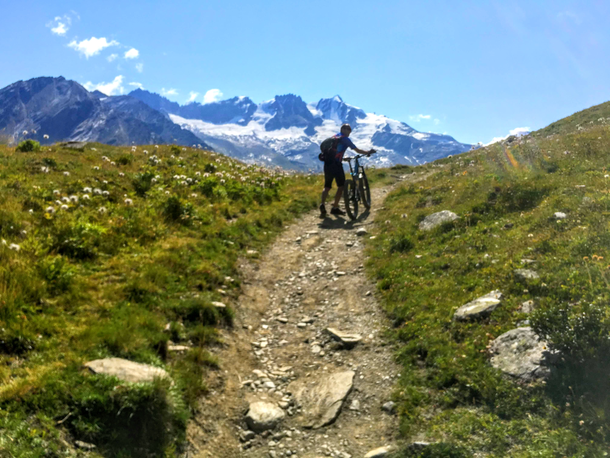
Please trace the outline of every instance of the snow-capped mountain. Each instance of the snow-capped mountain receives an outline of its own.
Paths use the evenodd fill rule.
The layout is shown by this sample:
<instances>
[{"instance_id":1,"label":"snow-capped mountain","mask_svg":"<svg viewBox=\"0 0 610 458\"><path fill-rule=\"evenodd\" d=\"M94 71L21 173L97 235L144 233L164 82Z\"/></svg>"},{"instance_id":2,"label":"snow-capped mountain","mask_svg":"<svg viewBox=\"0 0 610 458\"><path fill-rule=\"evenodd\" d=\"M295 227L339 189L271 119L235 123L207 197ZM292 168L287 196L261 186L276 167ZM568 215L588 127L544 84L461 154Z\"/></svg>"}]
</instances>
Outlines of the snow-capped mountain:
<instances>
[{"instance_id":1,"label":"snow-capped mountain","mask_svg":"<svg viewBox=\"0 0 610 458\"><path fill-rule=\"evenodd\" d=\"M41 77L14 83L0 90L0 136L5 136L12 141L17 141L24 136L23 131L27 132L27 137L46 143L69 140L99 142L118 145L165 143L174 143L189 145L202 143L194 134L187 130L182 129L157 110L139 100L126 96L109 97L98 91L90 92L78 83L63 78Z\"/></svg>"},{"instance_id":2,"label":"snow-capped mountain","mask_svg":"<svg viewBox=\"0 0 610 458\"><path fill-rule=\"evenodd\" d=\"M379 153L367 161L371 164L386 166L397 164L420 164L450 155L468 151L472 145L463 144L446 135L419 132L405 123L365 111L346 103L338 96L310 104L305 103L300 97L292 94L277 96L273 99L256 105L247 97L236 97L228 100L207 104L192 103L181 106L156 94L139 89L128 94L167 114L173 122L190 131L217 150L244 160L274 164L297 169L319 169L321 165L317 158L320 144L324 139L337 133L343 123L351 123L353 130L350 138L361 149L375 148Z\"/></svg>"}]
</instances>

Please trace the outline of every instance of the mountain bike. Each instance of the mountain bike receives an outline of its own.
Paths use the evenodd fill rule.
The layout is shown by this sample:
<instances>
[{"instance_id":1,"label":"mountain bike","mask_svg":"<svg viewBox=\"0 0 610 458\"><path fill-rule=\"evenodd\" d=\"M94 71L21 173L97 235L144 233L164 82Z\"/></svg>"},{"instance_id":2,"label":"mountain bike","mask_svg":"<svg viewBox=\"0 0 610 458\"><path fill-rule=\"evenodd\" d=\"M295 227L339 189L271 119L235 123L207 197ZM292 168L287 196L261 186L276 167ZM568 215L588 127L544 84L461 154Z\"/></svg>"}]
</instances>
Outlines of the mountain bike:
<instances>
[{"instance_id":1,"label":"mountain bike","mask_svg":"<svg viewBox=\"0 0 610 458\"><path fill-rule=\"evenodd\" d=\"M351 180L346 180L344 191L344 202L346 211L351 220L355 220L358 216L359 203L361 202L367 210L371 208L371 202L370 189L364 166L360 165L359 159L363 157L369 157L371 153L367 155L358 155L350 157L344 157L343 160L348 162L350 170Z\"/></svg>"}]
</instances>

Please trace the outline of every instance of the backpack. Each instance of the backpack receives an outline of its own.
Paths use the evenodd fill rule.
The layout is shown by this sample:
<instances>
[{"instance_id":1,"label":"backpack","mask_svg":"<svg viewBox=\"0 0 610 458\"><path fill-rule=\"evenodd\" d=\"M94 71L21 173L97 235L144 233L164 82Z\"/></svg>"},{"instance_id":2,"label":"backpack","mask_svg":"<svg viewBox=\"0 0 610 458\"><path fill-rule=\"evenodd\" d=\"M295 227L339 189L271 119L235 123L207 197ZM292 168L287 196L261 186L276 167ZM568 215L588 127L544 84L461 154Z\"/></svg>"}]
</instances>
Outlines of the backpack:
<instances>
[{"instance_id":1,"label":"backpack","mask_svg":"<svg viewBox=\"0 0 610 458\"><path fill-rule=\"evenodd\" d=\"M320 161L325 162L329 161L332 157L336 154L338 145L342 137L333 136L326 139L321 143L320 148L321 152L318 157Z\"/></svg>"}]
</instances>

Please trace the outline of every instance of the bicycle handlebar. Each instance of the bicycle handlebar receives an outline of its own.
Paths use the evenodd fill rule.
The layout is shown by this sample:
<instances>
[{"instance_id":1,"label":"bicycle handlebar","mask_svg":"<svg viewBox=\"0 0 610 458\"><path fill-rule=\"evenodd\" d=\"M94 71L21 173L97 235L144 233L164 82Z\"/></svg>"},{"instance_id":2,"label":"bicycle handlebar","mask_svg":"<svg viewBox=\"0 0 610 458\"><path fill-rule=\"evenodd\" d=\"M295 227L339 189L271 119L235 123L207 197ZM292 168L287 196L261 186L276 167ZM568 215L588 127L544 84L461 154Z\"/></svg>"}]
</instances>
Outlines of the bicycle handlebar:
<instances>
[{"instance_id":1,"label":"bicycle handlebar","mask_svg":"<svg viewBox=\"0 0 610 458\"><path fill-rule=\"evenodd\" d=\"M370 157L371 155L376 153L378 151L373 150L373 151L367 154L363 155L359 155L348 157L344 157L343 160L347 162L349 162L352 160L358 159L362 157Z\"/></svg>"}]
</instances>

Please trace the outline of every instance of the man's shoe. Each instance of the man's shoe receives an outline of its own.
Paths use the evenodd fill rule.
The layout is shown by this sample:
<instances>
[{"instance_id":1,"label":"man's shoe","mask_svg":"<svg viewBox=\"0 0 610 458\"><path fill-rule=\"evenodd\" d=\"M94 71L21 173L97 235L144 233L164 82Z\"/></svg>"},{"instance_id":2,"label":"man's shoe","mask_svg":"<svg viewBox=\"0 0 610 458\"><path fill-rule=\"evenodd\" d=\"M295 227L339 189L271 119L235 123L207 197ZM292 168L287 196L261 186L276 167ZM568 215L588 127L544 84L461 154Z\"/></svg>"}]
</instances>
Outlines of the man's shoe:
<instances>
[{"instance_id":1,"label":"man's shoe","mask_svg":"<svg viewBox=\"0 0 610 458\"><path fill-rule=\"evenodd\" d=\"M320 210L320 216L322 217L326 216L327 212L324 204L321 204L319 208Z\"/></svg>"},{"instance_id":2,"label":"man's shoe","mask_svg":"<svg viewBox=\"0 0 610 458\"><path fill-rule=\"evenodd\" d=\"M342 216L346 215L346 213L338 207L333 207L330 212L331 214L335 215Z\"/></svg>"}]
</instances>

